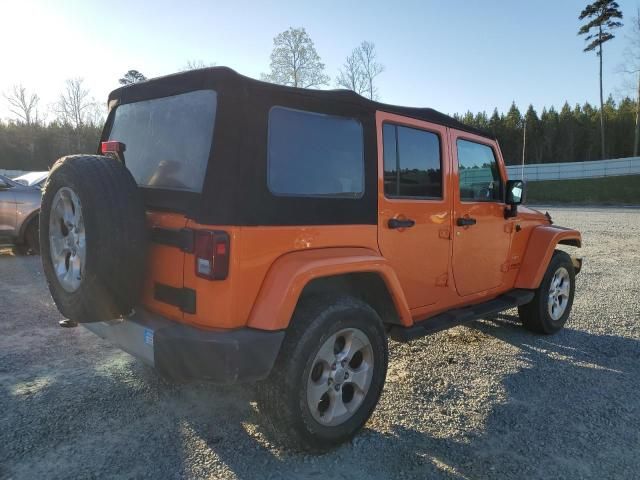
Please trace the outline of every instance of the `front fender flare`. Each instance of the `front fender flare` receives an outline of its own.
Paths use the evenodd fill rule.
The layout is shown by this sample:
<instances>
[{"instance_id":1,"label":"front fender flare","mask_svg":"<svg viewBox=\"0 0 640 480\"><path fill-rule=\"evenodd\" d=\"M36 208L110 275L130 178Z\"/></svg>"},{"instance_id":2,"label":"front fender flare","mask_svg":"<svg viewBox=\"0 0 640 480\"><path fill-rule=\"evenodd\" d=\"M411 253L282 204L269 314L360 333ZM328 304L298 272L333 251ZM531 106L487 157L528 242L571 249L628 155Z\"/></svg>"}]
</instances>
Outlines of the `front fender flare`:
<instances>
[{"instance_id":1,"label":"front fender flare","mask_svg":"<svg viewBox=\"0 0 640 480\"><path fill-rule=\"evenodd\" d=\"M412 321L407 302L395 272L387 260L374 251L366 248L329 248L323 249L298 251L286 254L278 258L269 269L249 317L247 327L265 330L278 330L287 328L299 298L305 286L314 279L350 273L371 272L379 274L386 286L394 303L401 324L406 326L411 325Z\"/></svg>"},{"instance_id":2,"label":"front fender flare","mask_svg":"<svg viewBox=\"0 0 640 480\"><path fill-rule=\"evenodd\" d=\"M580 232L575 230L553 225L542 225L534 228L528 242L526 251L518 273L514 287L524 289L538 289L557 244L566 244L578 247L581 247L582 241Z\"/></svg>"}]
</instances>

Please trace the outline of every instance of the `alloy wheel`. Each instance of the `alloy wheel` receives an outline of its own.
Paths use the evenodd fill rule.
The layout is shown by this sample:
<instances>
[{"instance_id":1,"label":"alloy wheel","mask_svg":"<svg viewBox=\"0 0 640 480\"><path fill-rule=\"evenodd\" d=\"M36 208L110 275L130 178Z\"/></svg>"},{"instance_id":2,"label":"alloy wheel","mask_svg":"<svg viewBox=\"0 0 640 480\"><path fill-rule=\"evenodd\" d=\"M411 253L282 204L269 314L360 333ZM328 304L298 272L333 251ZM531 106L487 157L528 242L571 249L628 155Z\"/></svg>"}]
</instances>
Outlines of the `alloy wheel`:
<instances>
[{"instance_id":1,"label":"alloy wheel","mask_svg":"<svg viewBox=\"0 0 640 480\"><path fill-rule=\"evenodd\" d=\"M570 292L570 282L571 282L569 274L565 267L560 267L553 275L550 285L548 300L548 312L551 318L555 321L559 320L565 312L568 304Z\"/></svg>"},{"instance_id":2,"label":"alloy wheel","mask_svg":"<svg viewBox=\"0 0 640 480\"><path fill-rule=\"evenodd\" d=\"M68 187L64 187L56 192L53 200L49 223L50 258L57 278L64 290L71 293L77 290L81 284L86 258L86 238L81 203L76 193Z\"/></svg>"},{"instance_id":3,"label":"alloy wheel","mask_svg":"<svg viewBox=\"0 0 640 480\"><path fill-rule=\"evenodd\" d=\"M373 348L369 339L363 331L353 328L348 328L339 331L328 338L318 351L314 359L307 383L307 401L308 407L314 419L319 423L325 426L335 426L343 423L354 415L364 400L371 385L374 367Z\"/></svg>"}]
</instances>

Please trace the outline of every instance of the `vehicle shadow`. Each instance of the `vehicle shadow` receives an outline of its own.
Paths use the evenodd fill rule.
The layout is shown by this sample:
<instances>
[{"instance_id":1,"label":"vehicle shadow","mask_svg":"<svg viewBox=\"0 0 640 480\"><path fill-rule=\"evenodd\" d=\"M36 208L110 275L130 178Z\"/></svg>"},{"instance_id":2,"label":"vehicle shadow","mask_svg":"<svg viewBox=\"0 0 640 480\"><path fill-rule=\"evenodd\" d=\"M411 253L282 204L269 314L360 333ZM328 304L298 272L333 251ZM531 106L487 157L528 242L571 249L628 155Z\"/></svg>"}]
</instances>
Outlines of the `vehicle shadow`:
<instances>
[{"instance_id":1,"label":"vehicle shadow","mask_svg":"<svg viewBox=\"0 0 640 480\"><path fill-rule=\"evenodd\" d=\"M502 315L466 327L503 341L517 349L519 367L504 375L494 388L503 392L503 400L493 405L479 430L458 435L436 434L426 425L409 424L390 407L388 428L366 428L351 442L323 455L307 455L282 449L267 430L253 402L254 394L251 386L218 387L207 383L174 384L164 381L152 370L127 355L109 347L97 349L78 341L72 360L65 357L45 366L24 364L25 372L8 381L8 369L0 370L0 407L3 411L0 456L0 477L29 478L73 478L84 477L213 478L227 475L242 479L265 478L603 478L632 478L640 468L640 390L640 342L633 339L589 333L569 328L552 337L539 337L524 331L512 316ZM414 393L422 400L413 408L443 408L430 392L430 377L423 377L425 387Z\"/></svg>"},{"instance_id":2,"label":"vehicle shadow","mask_svg":"<svg viewBox=\"0 0 640 480\"><path fill-rule=\"evenodd\" d=\"M469 327L516 347L520 367L505 376L496 388L503 390L505 399L491 409L480 430L457 437L437 436L425 429L405 426L399 422L384 432L367 428L350 443L324 455L310 456L274 449L268 430L261 428L261 420L253 409L244 420L256 426L250 435L247 429L235 430L236 434L251 440L253 451L238 452L223 439L208 446L239 478L255 478L262 464L265 478L295 478L547 478L632 478L640 468L640 387L640 342L634 339L607 335L598 335L568 328L554 336L537 336L524 330L515 316L501 315L491 319L472 323ZM208 438L215 427L194 428L200 438ZM420 389L427 403L430 390ZM202 427L205 423L193 422Z\"/></svg>"},{"instance_id":3,"label":"vehicle shadow","mask_svg":"<svg viewBox=\"0 0 640 480\"><path fill-rule=\"evenodd\" d=\"M514 476L545 478L633 478L640 467L640 407L640 341L633 338L591 333L567 327L553 336L535 335L525 330L516 315L502 314L484 321L471 323L469 327L509 344L517 350L518 361L523 366L503 377L500 386L507 399L495 407L486 419L484 430L466 439L468 443L457 447L466 450L465 455L475 459L468 466L457 468L463 475ZM532 457L536 459L534 463L517 460ZM445 452L455 448L445 448Z\"/></svg>"}]
</instances>

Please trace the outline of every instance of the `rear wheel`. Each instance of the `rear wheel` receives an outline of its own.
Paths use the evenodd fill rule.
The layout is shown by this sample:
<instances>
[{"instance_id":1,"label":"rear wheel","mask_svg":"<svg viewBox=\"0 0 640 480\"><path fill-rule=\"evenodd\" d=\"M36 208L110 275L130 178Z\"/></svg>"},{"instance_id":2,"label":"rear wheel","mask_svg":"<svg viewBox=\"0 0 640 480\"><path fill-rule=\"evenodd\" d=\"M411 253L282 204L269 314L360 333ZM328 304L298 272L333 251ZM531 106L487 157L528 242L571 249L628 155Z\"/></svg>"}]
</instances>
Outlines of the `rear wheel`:
<instances>
[{"instance_id":1,"label":"rear wheel","mask_svg":"<svg viewBox=\"0 0 640 480\"><path fill-rule=\"evenodd\" d=\"M348 297L320 297L306 301L297 309L275 365L269 378L259 385L258 406L266 415L278 437L291 447L315 451L327 450L351 438L368 420L380 397L386 375L388 356L386 336L381 319L371 307L356 299Z\"/></svg>"},{"instance_id":2,"label":"rear wheel","mask_svg":"<svg viewBox=\"0 0 640 480\"><path fill-rule=\"evenodd\" d=\"M556 250L553 255L540 286L536 291L533 300L529 303L519 307L519 316L526 328L537 333L550 334L557 332L564 326L570 314L575 291L575 272L571 258L568 254L562 251Z\"/></svg>"}]
</instances>

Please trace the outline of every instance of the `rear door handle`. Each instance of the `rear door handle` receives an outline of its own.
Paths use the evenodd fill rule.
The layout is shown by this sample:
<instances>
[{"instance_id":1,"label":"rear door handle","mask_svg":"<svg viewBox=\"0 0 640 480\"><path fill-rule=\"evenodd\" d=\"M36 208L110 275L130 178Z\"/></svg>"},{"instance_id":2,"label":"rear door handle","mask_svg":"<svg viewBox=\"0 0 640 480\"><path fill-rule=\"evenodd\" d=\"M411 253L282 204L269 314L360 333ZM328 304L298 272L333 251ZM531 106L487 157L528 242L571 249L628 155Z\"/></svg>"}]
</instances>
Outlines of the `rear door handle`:
<instances>
[{"instance_id":1,"label":"rear door handle","mask_svg":"<svg viewBox=\"0 0 640 480\"><path fill-rule=\"evenodd\" d=\"M457 226L469 226L474 225L477 223L476 219L468 217L457 218Z\"/></svg>"},{"instance_id":2,"label":"rear door handle","mask_svg":"<svg viewBox=\"0 0 640 480\"><path fill-rule=\"evenodd\" d=\"M409 228L414 226L415 225L415 221L411 219L400 219L392 218L388 220L388 226L390 229Z\"/></svg>"}]
</instances>

